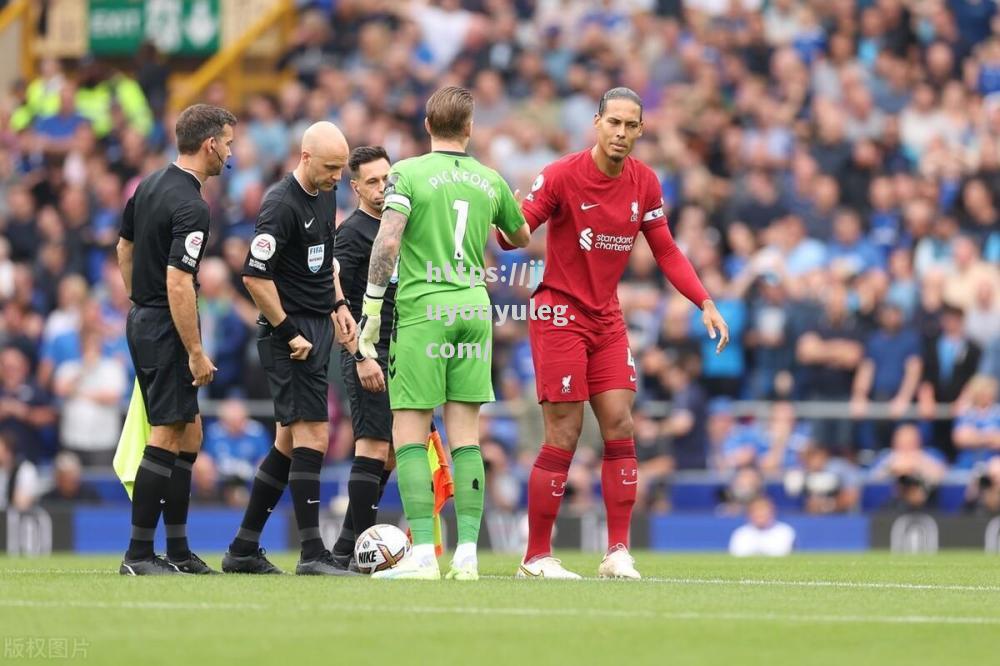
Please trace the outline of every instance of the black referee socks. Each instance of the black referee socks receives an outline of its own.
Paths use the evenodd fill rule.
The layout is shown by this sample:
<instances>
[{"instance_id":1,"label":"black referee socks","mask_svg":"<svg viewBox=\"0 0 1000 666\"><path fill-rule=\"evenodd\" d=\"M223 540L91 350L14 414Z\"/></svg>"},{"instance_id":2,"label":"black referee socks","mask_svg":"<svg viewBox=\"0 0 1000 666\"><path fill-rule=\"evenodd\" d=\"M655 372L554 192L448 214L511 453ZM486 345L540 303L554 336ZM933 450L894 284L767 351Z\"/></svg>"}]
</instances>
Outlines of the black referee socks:
<instances>
[{"instance_id":1,"label":"black referee socks","mask_svg":"<svg viewBox=\"0 0 1000 666\"><path fill-rule=\"evenodd\" d=\"M197 457L198 453L180 452L176 458L163 511L163 518L167 540L167 557L174 561L183 561L190 558L190 552L186 532L186 526L190 501L192 474L193 465Z\"/></svg>"},{"instance_id":2,"label":"black referee socks","mask_svg":"<svg viewBox=\"0 0 1000 666\"><path fill-rule=\"evenodd\" d=\"M170 480L174 470L176 455L168 450L151 446L146 446L133 486L132 509L132 532L126 559L135 560L152 558L154 554L153 544L156 526L170 489Z\"/></svg>"},{"instance_id":3,"label":"black referee socks","mask_svg":"<svg viewBox=\"0 0 1000 666\"><path fill-rule=\"evenodd\" d=\"M385 463L377 459L356 455L353 462L348 484L349 507L344 519L344 524L339 538L333 549L335 555L347 555L353 552L356 537L372 526L375 522L381 491L381 482Z\"/></svg>"},{"instance_id":4,"label":"black referee socks","mask_svg":"<svg viewBox=\"0 0 1000 666\"><path fill-rule=\"evenodd\" d=\"M261 463L255 476L248 505L239 531L229 548L231 554L244 556L256 553L258 548L262 530L281 497L287 484L292 460L276 448L272 446L268 454Z\"/></svg>"},{"instance_id":5,"label":"black referee socks","mask_svg":"<svg viewBox=\"0 0 1000 666\"><path fill-rule=\"evenodd\" d=\"M319 529L320 487L320 473L324 456L322 452L304 447L298 447L293 450L289 475L289 488L292 496L301 545L301 557L303 561L313 560L319 557L325 549Z\"/></svg>"}]
</instances>

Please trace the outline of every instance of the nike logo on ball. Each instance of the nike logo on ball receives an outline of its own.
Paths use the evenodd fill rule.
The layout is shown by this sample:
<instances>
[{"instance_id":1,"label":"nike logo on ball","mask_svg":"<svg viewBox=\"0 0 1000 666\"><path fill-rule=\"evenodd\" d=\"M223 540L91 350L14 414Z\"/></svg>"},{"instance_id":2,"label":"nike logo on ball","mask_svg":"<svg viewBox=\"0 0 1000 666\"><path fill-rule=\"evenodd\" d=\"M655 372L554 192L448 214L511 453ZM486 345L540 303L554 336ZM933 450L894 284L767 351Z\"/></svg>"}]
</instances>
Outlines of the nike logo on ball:
<instances>
[{"instance_id":1,"label":"nike logo on ball","mask_svg":"<svg viewBox=\"0 0 1000 666\"><path fill-rule=\"evenodd\" d=\"M589 204L581 203L580 207L582 211L586 211L592 208L599 206L601 204Z\"/></svg>"},{"instance_id":2,"label":"nike logo on ball","mask_svg":"<svg viewBox=\"0 0 1000 666\"><path fill-rule=\"evenodd\" d=\"M311 218L309 222L305 223L305 225L304 225L306 229L310 228L313 223L315 219L314 217L312 218Z\"/></svg>"}]
</instances>

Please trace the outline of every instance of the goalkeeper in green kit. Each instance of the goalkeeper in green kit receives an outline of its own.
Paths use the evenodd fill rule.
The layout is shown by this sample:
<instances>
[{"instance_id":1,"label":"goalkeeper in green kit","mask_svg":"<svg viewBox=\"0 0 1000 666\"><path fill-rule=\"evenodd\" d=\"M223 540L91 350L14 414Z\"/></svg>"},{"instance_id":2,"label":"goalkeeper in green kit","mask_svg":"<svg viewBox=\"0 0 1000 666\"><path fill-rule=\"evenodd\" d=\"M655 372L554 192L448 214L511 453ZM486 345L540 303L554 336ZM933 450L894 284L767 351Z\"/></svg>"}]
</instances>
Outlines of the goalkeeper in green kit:
<instances>
[{"instance_id":1,"label":"goalkeeper in green kit","mask_svg":"<svg viewBox=\"0 0 1000 666\"><path fill-rule=\"evenodd\" d=\"M398 162L390 171L379 232L373 246L358 339L360 353L376 359L383 293L399 263L396 308L388 361L389 391L399 488L413 540L413 553L395 568L373 574L372 578L441 579L434 548L433 525L434 498L426 445L427 425L435 408L444 404L445 431L452 451L455 503L458 525L458 544L447 578L461 580L478 580L477 543L483 509L485 483L483 462L479 446L479 411L481 403L494 401L491 377L492 337L491 305L485 286L484 250L493 224L513 246L525 247L531 238L529 228L507 183L495 172L465 153L472 129L473 97L467 89L447 86L435 92L427 102L425 126L431 137L431 153ZM440 317L442 311L462 312L466 316Z\"/></svg>"}]
</instances>

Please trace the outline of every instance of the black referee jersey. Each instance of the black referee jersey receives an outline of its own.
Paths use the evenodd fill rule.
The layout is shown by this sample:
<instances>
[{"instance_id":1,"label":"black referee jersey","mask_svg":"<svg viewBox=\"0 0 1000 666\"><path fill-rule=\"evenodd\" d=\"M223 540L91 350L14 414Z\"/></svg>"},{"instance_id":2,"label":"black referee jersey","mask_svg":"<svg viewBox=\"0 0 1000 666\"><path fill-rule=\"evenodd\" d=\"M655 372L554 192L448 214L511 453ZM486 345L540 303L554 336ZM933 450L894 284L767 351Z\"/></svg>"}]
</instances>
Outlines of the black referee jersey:
<instances>
[{"instance_id":1,"label":"black referee jersey","mask_svg":"<svg viewBox=\"0 0 1000 666\"><path fill-rule=\"evenodd\" d=\"M201 184L197 177L172 164L144 178L133 196L128 200L123 214L120 236L133 243L132 301L139 307L169 308L166 286L167 265L196 275L206 247L210 220L209 209L201 194Z\"/></svg>"},{"instance_id":2,"label":"black referee jersey","mask_svg":"<svg viewBox=\"0 0 1000 666\"><path fill-rule=\"evenodd\" d=\"M335 294L333 283L333 243L336 212L335 190L312 195L305 191L293 174L289 173L267 192L258 215L255 231L242 275L273 280L279 295L282 307L288 315L301 314L313 316L326 316L332 312Z\"/></svg>"},{"instance_id":3,"label":"black referee jersey","mask_svg":"<svg viewBox=\"0 0 1000 666\"><path fill-rule=\"evenodd\" d=\"M340 265L340 281L345 296L350 302L350 308L355 321L360 321L363 298L366 291L372 247L379 230L380 220L357 208L337 229L334 247L334 254ZM391 333L398 276L395 270L384 295L382 311L379 347L388 347Z\"/></svg>"},{"instance_id":4,"label":"black referee jersey","mask_svg":"<svg viewBox=\"0 0 1000 666\"><path fill-rule=\"evenodd\" d=\"M187 361L188 355L172 319L165 280L169 265L196 276L205 249L209 228L209 209L200 192L200 182L195 176L172 164L144 178L124 210L120 236L133 243L132 298L133 304L126 323L126 337L150 425L162 425L193 422L198 413L197 392Z\"/></svg>"}]
</instances>

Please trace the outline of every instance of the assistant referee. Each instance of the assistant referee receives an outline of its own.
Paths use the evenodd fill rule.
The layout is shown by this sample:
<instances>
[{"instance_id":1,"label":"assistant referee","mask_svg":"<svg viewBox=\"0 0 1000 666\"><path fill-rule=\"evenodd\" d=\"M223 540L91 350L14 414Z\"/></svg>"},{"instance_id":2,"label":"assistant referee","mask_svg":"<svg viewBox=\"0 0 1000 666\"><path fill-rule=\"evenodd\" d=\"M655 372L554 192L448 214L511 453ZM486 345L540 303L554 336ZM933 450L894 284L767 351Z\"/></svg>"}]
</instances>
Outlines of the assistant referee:
<instances>
[{"instance_id":1,"label":"assistant referee","mask_svg":"<svg viewBox=\"0 0 1000 666\"><path fill-rule=\"evenodd\" d=\"M230 155L237 118L224 108L201 104L184 109L176 122L177 161L145 177L125 206L117 249L120 269L132 304L125 333L152 431L134 482L131 539L119 571L122 575L217 574L189 549L186 534L192 467L202 443L202 428L197 399L198 387L211 383L216 369L204 351L201 341L196 304L197 274L209 233L209 207L200 194L202 183L220 173ZM162 510L167 540L167 558L156 557L152 539Z\"/></svg>"}]
</instances>

